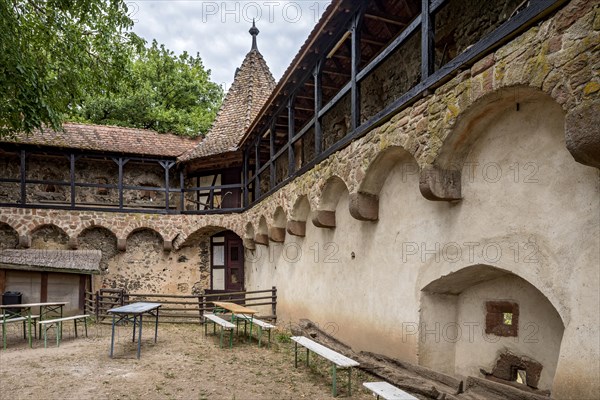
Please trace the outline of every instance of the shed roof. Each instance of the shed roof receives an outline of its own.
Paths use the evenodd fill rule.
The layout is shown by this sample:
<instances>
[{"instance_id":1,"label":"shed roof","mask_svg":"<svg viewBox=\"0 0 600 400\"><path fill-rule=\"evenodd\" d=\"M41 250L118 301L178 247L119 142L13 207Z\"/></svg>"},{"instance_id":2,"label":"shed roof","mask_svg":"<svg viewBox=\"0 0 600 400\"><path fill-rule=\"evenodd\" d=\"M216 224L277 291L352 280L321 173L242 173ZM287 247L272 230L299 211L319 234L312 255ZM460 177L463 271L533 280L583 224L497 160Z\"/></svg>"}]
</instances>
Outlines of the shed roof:
<instances>
[{"instance_id":1,"label":"shed roof","mask_svg":"<svg viewBox=\"0 0 600 400\"><path fill-rule=\"evenodd\" d=\"M37 271L49 271L73 273L86 274L96 274L100 273L100 262L102 254L101 250L54 250L32 249L5 249L0 252L0 268Z\"/></svg>"},{"instance_id":2,"label":"shed roof","mask_svg":"<svg viewBox=\"0 0 600 400\"><path fill-rule=\"evenodd\" d=\"M67 149L73 149L152 156L171 157L176 157L195 147L202 139L193 139L165 133L159 133L153 130L75 123L63 123L64 131L55 131L51 129L40 130L28 135L22 132L11 138L0 138L0 142L20 144L25 144Z\"/></svg>"}]
</instances>

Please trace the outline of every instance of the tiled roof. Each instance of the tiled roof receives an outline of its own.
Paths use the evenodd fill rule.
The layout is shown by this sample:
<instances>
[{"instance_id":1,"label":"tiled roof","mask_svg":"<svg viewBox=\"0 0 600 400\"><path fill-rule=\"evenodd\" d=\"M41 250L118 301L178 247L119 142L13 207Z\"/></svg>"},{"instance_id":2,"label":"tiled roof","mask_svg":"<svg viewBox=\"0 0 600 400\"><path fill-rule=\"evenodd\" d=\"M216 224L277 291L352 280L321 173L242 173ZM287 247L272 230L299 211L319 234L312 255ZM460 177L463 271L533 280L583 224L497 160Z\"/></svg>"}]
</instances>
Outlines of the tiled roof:
<instances>
[{"instance_id":1,"label":"tiled roof","mask_svg":"<svg viewBox=\"0 0 600 400\"><path fill-rule=\"evenodd\" d=\"M242 144L250 135L251 131L260 120L260 118L255 118L262 116L277 97L281 95L292 75L299 67L303 59L313 52L318 55L318 49L313 48L314 44L322 34L325 28L340 9L344 9L344 0L333 0L325 9L319 20L313 29L276 85L269 92L263 102L263 107L260 108L258 113L253 120L252 127L248 127L244 135L240 140L238 144Z\"/></svg>"},{"instance_id":2,"label":"tiled roof","mask_svg":"<svg viewBox=\"0 0 600 400\"><path fill-rule=\"evenodd\" d=\"M31 249L7 249L0 251L0 264L4 267L20 270L33 270L37 271L41 270L50 271L80 273L100 273L100 262L102 254L101 250L53 250Z\"/></svg>"},{"instance_id":3,"label":"tiled roof","mask_svg":"<svg viewBox=\"0 0 600 400\"><path fill-rule=\"evenodd\" d=\"M179 161L186 161L235 150L240 140L266 101L275 86L275 81L262 55L257 49L253 48L246 56L241 66L236 72L235 78L226 96L215 120L204 140L195 148L179 157Z\"/></svg>"},{"instance_id":4,"label":"tiled roof","mask_svg":"<svg viewBox=\"0 0 600 400\"><path fill-rule=\"evenodd\" d=\"M168 157L176 157L195 147L202 139L192 139L171 134L164 134L150 130L100 125L94 125L74 123L65 123L63 132L46 129L28 135L19 133L15 138L1 138L0 142L8 142L62 148L87 150L92 151L102 151L131 154Z\"/></svg>"}]
</instances>

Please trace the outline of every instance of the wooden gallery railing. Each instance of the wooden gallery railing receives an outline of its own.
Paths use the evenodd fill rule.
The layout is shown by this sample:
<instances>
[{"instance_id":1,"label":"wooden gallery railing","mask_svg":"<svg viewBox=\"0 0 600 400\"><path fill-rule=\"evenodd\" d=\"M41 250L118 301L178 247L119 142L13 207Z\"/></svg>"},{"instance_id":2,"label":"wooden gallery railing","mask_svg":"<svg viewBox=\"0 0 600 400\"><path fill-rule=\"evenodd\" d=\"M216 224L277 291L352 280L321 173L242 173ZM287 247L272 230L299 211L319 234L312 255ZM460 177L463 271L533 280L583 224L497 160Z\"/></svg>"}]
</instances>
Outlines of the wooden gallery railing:
<instances>
[{"instance_id":1,"label":"wooden gallery railing","mask_svg":"<svg viewBox=\"0 0 600 400\"><path fill-rule=\"evenodd\" d=\"M122 289L102 289L94 293L86 291L85 313L95 316L97 322L108 321L111 316L106 312L112 308L137 302L158 302L162 304L159 315L159 323L201 323L203 314L214 309L213 301L230 301L250 307L259 307L259 319L276 320L277 290L273 285L272 289L240 292L210 293L195 295L151 294L141 293L129 293Z\"/></svg>"}]
</instances>

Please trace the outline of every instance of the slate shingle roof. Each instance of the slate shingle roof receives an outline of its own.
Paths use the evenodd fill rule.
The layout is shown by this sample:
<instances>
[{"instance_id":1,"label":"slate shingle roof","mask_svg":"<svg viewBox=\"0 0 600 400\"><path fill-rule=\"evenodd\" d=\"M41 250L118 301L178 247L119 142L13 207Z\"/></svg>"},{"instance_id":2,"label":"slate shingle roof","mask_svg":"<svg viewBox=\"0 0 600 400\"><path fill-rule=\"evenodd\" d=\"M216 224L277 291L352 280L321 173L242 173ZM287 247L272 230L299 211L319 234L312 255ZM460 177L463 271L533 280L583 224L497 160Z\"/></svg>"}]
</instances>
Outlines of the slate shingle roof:
<instances>
[{"instance_id":1,"label":"slate shingle roof","mask_svg":"<svg viewBox=\"0 0 600 400\"><path fill-rule=\"evenodd\" d=\"M237 71L233 82L227 94L212 126L204 140L194 148L181 156L177 159L181 162L235 150L240 140L252 122L256 117L275 86L275 81L264 58L258 50L253 48L246 56L241 66Z\"/></svg>"},{"instance_id":2,"label":"slate shingle roof","mask_svg":"<svg viewBox=\"0 0 600 400\"><path fill-rule=\"evenodd\" d=\"M163 134L150 130L100 125L94 125L74 123L63 123L64 132L60 132L49 129L45 129L28 135L22 133L11 139L3 137L0 142L6 142L63 148L142 155L170 157L176 157L192 149L199 143L201 139L192 139L171 134Z\"/></svg>"},{"instance_id":3,"label":"slate shingle roof","mask_svg":"<svg viewBox=\"0 0 600 400\"><path fill-rule=\"evenodd\" d=\"M102 254L101 250L53 250L31 249L7 249L0 251L0 265L13 269L24 270L54 270L58 272L87 273L100 273L100 262Z\"/></svg>"}]
</instances>

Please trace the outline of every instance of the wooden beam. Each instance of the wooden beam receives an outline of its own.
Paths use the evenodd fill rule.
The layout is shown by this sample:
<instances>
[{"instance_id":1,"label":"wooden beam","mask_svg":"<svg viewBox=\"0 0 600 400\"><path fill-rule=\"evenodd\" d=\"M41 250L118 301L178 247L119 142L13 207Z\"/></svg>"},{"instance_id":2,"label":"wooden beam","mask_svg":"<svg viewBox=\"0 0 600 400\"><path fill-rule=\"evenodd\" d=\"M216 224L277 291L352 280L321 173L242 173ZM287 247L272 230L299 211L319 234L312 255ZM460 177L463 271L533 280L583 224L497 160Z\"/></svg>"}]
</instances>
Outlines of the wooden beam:
<instances>
[{"instance_id":1,"label":"wooden beam","mask_svg":"<svg viewBox=\"0 0 600 400\"><path fill-rule=\"evenodd\" d=\"M362 9L359 9L356 13L352 21L351 30L352 37L351 38L351 53L352 57L351 70L351 130L354 131L360 124L360 86L357 80L361 55L360 43L361 31L360 29L362 20Z\"/></svg>"},{"instance_id":2,"label":"wooden beam","mask_svg":"<svg viewBox=\"0 0 600 400\"><path fill-rule=\"evenodd\" d=\"M430 0L422 0L421 27L421 81L425 81L433 72L434 68L434 23L433 16L430 11Z\"/></svg>"},{"instance_id":3,"label":"wooden beam","mask_svg":"<svg viewBox=\"0 0 600 400\"><path fill-rule=\"evenodd\" d=\"M25 205L26 203L26 167L26 154L25 150L21 150L20 155L20 197L21 197L20 201L21 205Z\"/></svg>"},{"instance_id":4,"label":"wooden beam","mask_svg":"<svg viewBox=\"0 0 600 400\"><path fill-rule=\"evenodd\" d=\"M365 13L364 15L366 18L394 25L404 27L408 25L404 22L392 19L391 18L371 13Z\"/></svg>"},{"instance_id":5,"label":"wooden beam","mask_svg":"<svg viewBox=\"0 0 600 400\"><path fill-rule=\"evenodd\" d=\"M315 156L317 156L321 153L322 149L322 132L321 121L319 115L320 110L322 105L322 91L321 80L322 82L321 67L323 62L321 60L317 62L313 71L314 91L314 118L315 152Z\"/></svg>"},{"instance_id":6,"label":"wooden beam","mask_svg":"<svg viewBox=\"0 0 600 400\"><path fill-rule=\"evenodd\" d=\"M295 167L295 150L293 145L291 145L291 141L295 134L295 119L294 100L294 96L290 96L288 103L288 176L290 176L294 173Z\"/></svg>"},{"instance_id":7,"label":"wooden beam","mask_svg":"<svg viewBox=\"0 0 600 400\"><path fill-rule=\"evenodd\" d=\"M275 152L275 134L276 136L275 128L275 124L271 125L270 134L269 155L271 162L272 160ZM273 162L272 162L270 164L270 186L273 187L275 186L276 174L275 166Z\"/></svg>"},{"instance_id":8,"label":"wooden beam","mask_svg":"<svg viewBox=\"0 0 600 400\"><path fill-rule=\"evenodd\" d=\"M339 76L347 79L351 77L351 74L341 72L333 71L329 71L325 70L324 69L323 74L335 76Z\"/></svg>"},{"instance_id":9,"label":"wooden beam","mask_svg":"<svg viewBox=\"0 0 600 400\"><path fill-rule=\"evenodd\" d=\"M328 59L333 57L333 56L348 38L351 34L351 32L350 31L346 31L332 49L327 55L326 58Z\"/></svg>"}]
</instances>

